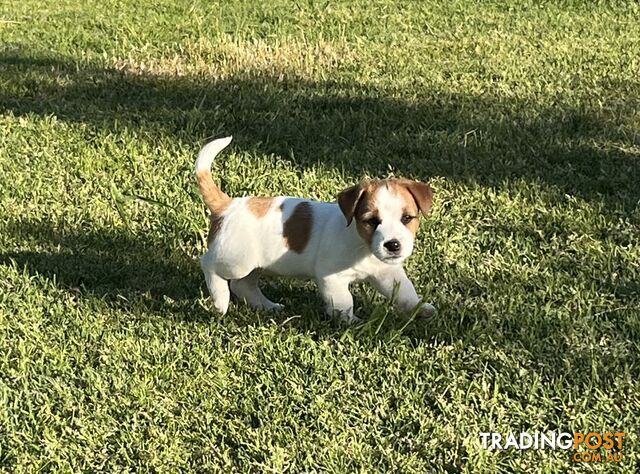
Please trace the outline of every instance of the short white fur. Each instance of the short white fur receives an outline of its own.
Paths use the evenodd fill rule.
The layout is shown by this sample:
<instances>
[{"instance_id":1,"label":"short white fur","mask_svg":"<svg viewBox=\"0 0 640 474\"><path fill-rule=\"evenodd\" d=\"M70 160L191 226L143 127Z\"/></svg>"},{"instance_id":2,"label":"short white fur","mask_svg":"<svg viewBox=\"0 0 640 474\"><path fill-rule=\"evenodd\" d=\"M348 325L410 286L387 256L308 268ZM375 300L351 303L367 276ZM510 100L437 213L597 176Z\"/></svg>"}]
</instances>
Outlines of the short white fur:
<instances>
[{"instance_id":1,"label":"short white fur","mask_svg":"<svg viewBox=\"0 0 640 474\"><path fill-rule=\"evenodd\" d=\"M353 314L353 299L348 286L353 282L366 280L387 298L395 297L395 304L402 310L411 310L420 305L421 314L432 315L437 311L432 305L421 301L400 263L411 254L413 247L413 235L401 222L403 209L400 197L381 186L376 197L381 223L376 230L370 247L359 235L355 225L347 225L346 220L337 203L320 202L290 197L275 197L265 216L257 217L248 207L249 198L233 198L219 217L222 223L207 251L200 260L214 308L223 315L228 309L231 290L238 298L255 308L270 310L282 309L282 305L273 302L263 295L258 285L258 280L263 270L271 274L315 279L324 302L326 314L337 315L348 324L358 320ZM283 237L283 226L301 201L309 204L312 217L311 232L302 252L298 253L291 250ZM231 136L213 141L200 150L196 163L196 174L208 172L215 156L231 142ZM396 238L401 244L401 253L392 257L384 247L384 242Z\"/></svg>"}]
</instances>

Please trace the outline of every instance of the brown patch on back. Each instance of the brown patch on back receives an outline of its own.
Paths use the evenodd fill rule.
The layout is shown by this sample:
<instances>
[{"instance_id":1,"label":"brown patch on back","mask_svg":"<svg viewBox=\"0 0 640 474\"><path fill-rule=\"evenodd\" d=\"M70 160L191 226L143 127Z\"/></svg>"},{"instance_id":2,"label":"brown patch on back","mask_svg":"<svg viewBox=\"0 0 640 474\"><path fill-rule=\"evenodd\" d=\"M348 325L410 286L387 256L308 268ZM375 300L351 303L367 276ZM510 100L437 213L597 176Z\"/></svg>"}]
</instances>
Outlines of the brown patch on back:
<instances>
[{"instance_id":1,"label":"brown patch on back","mask_svg":"<svg viewBox=\"0 0 640 474\"><path fill-rule=\"evenodd\" d=\"M252 214L258 218L261 218L265 216L273 203L273 198L269 197L251 197L247 202L247 207Z\"/></svg>"},{"instance_id":2,"label":"brown patch on back","mask_svg":"<svg viewBox=\"0 0 640 474\"><path fill-rule=\"evenodd\" d=\"M312 208L309 202L302 202L297 204L289 218L284 222L283 229L283 235L286 245L293 251L297 253L302 253L306 246L310 238L313 223Z\"/></svg>"}]
</instances>

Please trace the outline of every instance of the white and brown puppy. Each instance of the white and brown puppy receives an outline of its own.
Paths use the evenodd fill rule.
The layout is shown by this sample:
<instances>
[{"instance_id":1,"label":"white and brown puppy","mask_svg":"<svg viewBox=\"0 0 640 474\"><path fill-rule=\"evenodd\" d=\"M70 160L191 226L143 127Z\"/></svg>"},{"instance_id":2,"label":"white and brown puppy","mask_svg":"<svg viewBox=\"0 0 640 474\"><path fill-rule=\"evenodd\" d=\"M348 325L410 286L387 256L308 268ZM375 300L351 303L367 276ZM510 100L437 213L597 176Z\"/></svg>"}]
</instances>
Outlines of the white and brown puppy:
<instances>
[{"instance_id":1,"label":"white and brown puppy","mask_svg":"<svg viewBox=\"0 0 640 474\"><path fill-rule=\"evenodd\" d=\"M402 310L411 310L421 303L420 312L425 315L435 314L435 309L431 304L422 303L402 266L402 262L412 253L414 237L419 225L419 212L426 216L432 204L432 190L428 184L407 180L367 181L340 192L337 204L290 197L255 197L231 198L213 183L210 168L215 156L231 142L231 137L211 141L200 151L196 164L196 176L205 203L211 212L207 253L201 257L201 264L215 309L223 314L227 312L231 291L241 300L256 308L278 311L283 305L272 302L262 294L257 282L261 272L285 276L308 277L315 279L329 315L337 314L348 323L356 321L353 312L353 299L348 286L353 282L366 280L387 297L396 296L395 304Z\"/></svg>"}]
</instances>

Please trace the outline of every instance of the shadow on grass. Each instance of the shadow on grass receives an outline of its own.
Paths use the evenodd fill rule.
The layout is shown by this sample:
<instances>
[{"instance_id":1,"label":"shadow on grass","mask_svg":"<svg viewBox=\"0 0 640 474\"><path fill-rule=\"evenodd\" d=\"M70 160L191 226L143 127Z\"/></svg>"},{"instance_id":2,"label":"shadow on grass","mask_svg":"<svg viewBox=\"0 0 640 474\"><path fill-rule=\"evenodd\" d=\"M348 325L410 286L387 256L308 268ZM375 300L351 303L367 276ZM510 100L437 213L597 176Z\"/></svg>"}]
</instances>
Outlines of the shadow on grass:
<instances>
[{"instance_id":1,"label":"shadow on grass","mask_svg":"<svg viewBox=\"0 0 640 474\"><path fill-rule=\"evenodd\" d=\"M212 82L204 78L145 75L109 68L77 65L73 60L53 59L6 51L0 54L0 111L17 115L56 115L59 120L85 124L95 130L117 131L126 128L139 131L141 141L165 135L192 146L196 155L197 143L212 135L234 134L236 147L243 151L282 156L303 168L319 163L342 170L356 179L364 174L384 177L391 166L398 174L420 179L441 176L460 183L496 187L517 179L553 186L561 192L603 205L603 209L631 218L640 198L640 159L624 150L638 144L639 138L629 125L639 101L637 97L605 107L583 105L579 110L561 104L548 108L486 94L472 97L437 90L423 91L424 96L411 100L389 97L390 91L348 82L316 82L267 76L241 77ZM68 234L36 223L17 223L8 231L26 236L44 236L44 250L0 253L0 263L15 262L29 271L53 279L64 288L90 292L108 301L145 299L148 305L162 310L166 297L178 302L177 318L206 321L212 314L193 304L205 286L198 267L190 256L180 255L166 244L141 236L110 234L96 229ZM314 311L311 317L293 319L288 324L301 330L316 329L335 338L340 331L322 319L318 296L304 285L296 296L286 295L288 286L270 282L269 296L300 311ZM466 319L455 327L430 327L423 321L408 330L409 338L437 337L441 330L446 339L478 333L469 317L475 310L467 305L459 309ZM384 329L400 329L405 321L399 320ZM276 322L284 325L287 315L273 317ZM471 281L461 294L467 294L475 282ZM569 355L571 347L561 349Z\"/></svg>"},{"instance_id":2,"label":"shadow on grass","mask_svg":"<svg viewBox=\"0 0 640 474\"><path fill-rule=\"evenodd\" d=\"M200 296L208 293L198 264L193 258L171 248L168 244L140 235L113 234L105 230L70 231L33 221L21 221L5 224L3 231L20 240L37 242L38 250L0 252L0 265L15 265L34 276L40 276L54 282L58 288L78 298L87 296L99 298L110 307L132 312L137 308L163 313L176 320L207 322L219 317L212 310L196 303ZM254 311L234 299L225 318L238 326L253 325L269 322L305 332L316 333L318 337L339 337L344 331L344 326L324 316L323 303L313 282L300 280L293 281L274 278L264 278L261 285L268 297L285 305L286 310L281 313ZM367 321L368 311L375 311L377 306L360 291L355 291L356 312ZM389 316L384 327L387 332L399 329L408 322L408 315L398 316ZM368 337L379 337L371 331L356 331ZM413 333L418 339L425 336Z\"/></svg>"},{"instance_id":3,"label":"shadow on grass","mask_svg":"<svg viewBox=\"0 0 640 474\"><path fill-rule=\"evenodd\" d=\"M68 231L32 220L6 223L2 230L17 239L37 242L38 250L0 252L0 265L15 265L34 276L41 276L55 283L56 287L78 298L86 296L97 297L109 306L130 312L141 307L147 310L167 313L176 320L206 322L218 317L212 310L195 303L201 295L208 295L204 279L196 260L174 249L167 244L141 235L112 234L105 230ZM282 313L257 312L234 300L226 317L234 320L234 324L247 325L271 321L280 325L288 325L304 331L320 330L323 334L339 335L344 328L324 316L322 302L313 283L308 281L293 282L274 278L264 278L262 284L268 297L285 304L287 310ZM363 302L361 297L356 296L359 308Z\"/></svg>"},{"instance_id":4,"label":"shadow on grass","mask_svg":"<svg viewBox=\"0 0 640 474\"><path fill-rule=\"evenodd\" d=\"M300 333L317 340L327 340L332 343L347 338L365 344L386 344L400 339L404 345L426 340L436 344L460 344L492 355L496 350L519 361L516 365L505 364L504 355L496 354L492 364L519 378L524 367L546 377L565 376L567 380L585 387L593 385L591 367L614 367L626 351L637 346L637 330L620 331L628 322L624 317L618 321L616 313L593 321L614 340L619 352L611 352L607 346L576 350L567 334L567 322L554 319L552 314L530 321L536 315L490 314L482 303L484 290L472 278L460 278L458 300L440 307L441 315L435 319L413 318L409 315L395 314L387 303L372 290L354 290L356 313L363 318L363 325L347 328L324 316L321 300L313 283L265 279L263 287L268 297L285 305L285 312L275 314L256 311L234 302L229 311L219 322L227 331L259 326L279 326L277 336L285 338L292 333ZM9 222L3 229L14 237L37 243L38 250L0 252L0 265L15 265L32 275L46 278L76 298L97 297L110 308L146 318L166 318L181 323L210 323L218 318L199 297L207 292L196 261L165 244L148 238L97 231L64 231L36 221ZM603 370L598 379L615 382L615 371ZM467 361L457 360L463 369Z\"/></svg>"},{"instance_id":5,"label":"shadow on grass","mask_svg":"<svg viewBox=\"0 0 640 474\"><path fill-rule=\"evenodd\" d=\"M424 179L439 175L463 183L475 183L485 186L501 186L510 180L523 179L557 187L561 192L604 203L607 209L630 213L640 200L640 162L628 149L640 143L640 137L631 125L640 97L630 97L622 85L604 85L626 100L603 105L595 98L578 109L559 102L551 108L492 95L464 96L440 90L421 90L422 96L405 100L388 96L396 92L354 83L335 81L316 82L259 75L211 81L203 77L153 75L77 64L71 60L36 57L17 51L0 53L0 78L3 85L0 95L0 112L17 114L55 115L61 120L87 124L96 129L118 130L125 127L140 131L141 140L163 135L193 145L195 155L198 143L212 135L233 134L238 149L265 154L274 154L293 160L298 167L309 167L319 162L355 177L364 175L385 176L392 167L398 174Z\"/></svg>"},{"instance_id":6,"label":"shadow on grass","mask_svg":"<svg viewBox=\"0 0 640 474\"><path fill-rule=\"evenodd\" d=\"M80 232L57 229L48 225L32 221L8 222L4 230L14 237L36 240L39 251L17 251L0 253L0 264L8 264L12 261L32 273L44 276L56 282L58 286L72 292L87 291L108 301L119 299L124 301L136 299L137 295L147 294L149 301L161 301L165 297L175 300L198 298L202 280L199 270L189 258L176 252L164 244L139 235L112 234L104 230L87 229Z\"/></svg>"},{"instance_id":7,"label":"shadow on grass","mask_svg":"<svg viewBox=\"0 0 640 474\"><path fill-rule=\"evenodd\" d=\"M166 308L173 319L188 321L207 321L218 317L211 309L194 304L201 295L208 295L203 276L196 260L166 243L141 234L113 233L106 229L64 230L42 222L24 220L5 223L2 230L16 239L33 243L38 250L0 252L0 265L16 265L34 276L38 275L55 282L57 287L79 298L85 295L99 298L110 306L130 311L141 305L146 309L161 312ZM272 278L262 280L268 296L285 304L289 310L282 314L258 312L234 301L231 306L229 318L240 317L242 324L256 324L256 319L283 323L288 319L299 329L310 330L319 322L329 333L340 328L324 318L321 301L313 283L298 281L293 292L290 282Z\"/></svg>"}]
</instances>

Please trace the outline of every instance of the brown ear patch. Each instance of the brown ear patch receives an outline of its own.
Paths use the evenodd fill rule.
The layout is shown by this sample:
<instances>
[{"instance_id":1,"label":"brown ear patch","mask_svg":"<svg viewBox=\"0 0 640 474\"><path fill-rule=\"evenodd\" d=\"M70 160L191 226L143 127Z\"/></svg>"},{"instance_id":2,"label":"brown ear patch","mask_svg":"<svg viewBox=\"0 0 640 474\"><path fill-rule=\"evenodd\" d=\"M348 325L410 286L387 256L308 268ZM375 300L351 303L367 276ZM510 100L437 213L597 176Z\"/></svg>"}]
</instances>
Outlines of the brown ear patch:
<instances>
[{"instance_id":1,"label":"brown ear patch","mask_svg":"<svg viewBox=\"0 0 640 474\"><path fill-rule=\"evenodd\" d=\"M364 182L348 188L339 193L337 200L340 208L347 221L347 226L350 225L355 215L358 204L369 183Z\"/></svg>"},{"instance_id":2,"label":"brown ear patch","mask_svg":"<svg viewBox=\"0 0 640 474\"><path fill-rule=\"evenodd\" d=\"M410 193L421 212L426 217L428 215L433 203L433 191L429 184L418 181L409 180L407 179L401 179L394 182L405 188Z\"/></svg>"},{"instance_id":3,"label":"brown ear patch","mask_svg":"<svg viewBox=\"0 0 640 474\"><path fill-rule=\"evenodd\" d=\"M358 232L362 239L370 245L372 241L374 233L377 227L368 222L371 219L378 219L378 211L376 197L376 191L380 186L381 182L377 181L367 183L366 187L356 207L354 215L356 222L356 227Z\"/></svg>"},{"instance_id":4,"label":"brown ear patch","mask_svg":"<svg viewBox=\"0 0 640 474\"><path fill-rule=\"evenodd\" d=\"M292 213L284 223L283 228L283 235L286 245L293 251L297 253L302 253L310 239L313 222L312 208L310 203L303 201L296 205Z\"/></svg>"},{"instance_id":5,"label":"brown ear patch","mask_svg":"<svg viewBox=\"0 0 640 474\"><path fill-rule=\"evenodd\" d=\"M273 198L269 197L250 197L247 202L247 207L252 214L258 218L264 217L268 212L270 208L273 203Z\"/></svg>"},{"instance_id":6,"label":"brown ear patch","mask_svg":"<svg viewBox=\"0 0 640 474\"><path fill-rule=\"evenodd\" d=\"M358 232L362 239L370 245L377 226L372 223L379 219L379 215L377 197L377 193L380 188L387 185L387 181L381 180L371 180L365 181L358 185L361 190L353 213L353 217L356 222L356 227Z\"/></svg>"}]
</instances>

